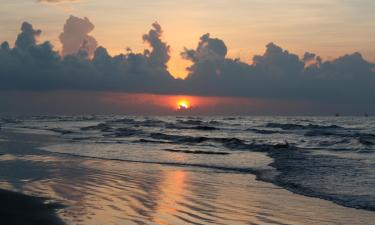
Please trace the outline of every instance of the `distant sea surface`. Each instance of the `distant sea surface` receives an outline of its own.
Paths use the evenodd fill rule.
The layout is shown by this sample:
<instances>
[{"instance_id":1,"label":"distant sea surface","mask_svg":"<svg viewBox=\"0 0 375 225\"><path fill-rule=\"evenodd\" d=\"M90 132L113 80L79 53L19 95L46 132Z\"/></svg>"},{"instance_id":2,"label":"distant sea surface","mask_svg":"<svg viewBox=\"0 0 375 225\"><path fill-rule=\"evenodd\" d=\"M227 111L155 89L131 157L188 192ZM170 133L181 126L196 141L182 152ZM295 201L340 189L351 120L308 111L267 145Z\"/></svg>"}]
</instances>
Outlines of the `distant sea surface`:
<instances>
[{"instance_id":1,"label":"distant sea surface","mask_svg":"<svg viewBox=\"0 0 375 225\"><path fill-rule=\"evenodd\" d=\"M208 117L164 117L96 116L62 117L40 116L34 117L1 118L1 127L19 132L59 135L66 141L60 144L45 146L41 149L51 152L65 154L75 157L88 157L100 159L170 165L185 167L196 167L223 172L227 171L240 174L249 173L256 175L258 179L272 183L296 193L328 200L344 206L375 211L375 118L371 117Z\"/></svg>"}]
</instances>

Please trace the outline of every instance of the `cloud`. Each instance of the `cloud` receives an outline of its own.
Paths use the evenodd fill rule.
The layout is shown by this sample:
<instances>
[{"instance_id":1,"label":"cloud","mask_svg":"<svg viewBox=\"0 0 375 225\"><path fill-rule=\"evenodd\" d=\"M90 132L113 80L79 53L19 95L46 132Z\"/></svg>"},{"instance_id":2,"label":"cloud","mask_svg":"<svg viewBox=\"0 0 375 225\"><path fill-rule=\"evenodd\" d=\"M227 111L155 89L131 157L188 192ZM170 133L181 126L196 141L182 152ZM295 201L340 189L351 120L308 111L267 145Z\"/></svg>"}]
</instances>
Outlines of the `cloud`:
<instances>
[{"instance_id":1,"label":"cloud","mask_svg":"<svg viewBox=\"0 0 375 225\"><path fill-rule=\"evenodd\" d=\"M223 61L225 58L227 54L227 48L225 44L222 40L216 38L212 38L211 39L210 34L207 33L201 37L196 50L186 49L185 50L182 54L183 57L192 61L195 63L207 61Z\"/></svg>"},{"instance_id":2,"label":"cloud","mask_svg":"<svg viewBox=\"0 0 375 225\"><path fill-rule=\"evenodd\" d=\"M269 43L266 47L266 52L262 55L257 55L253 57L254 66L257 71L265 76L279 77L292 76L296 76L300 75L304 68L304 63L299 59L298 55L290 53L286 50L284 50L280 47L273 43Z\"/></svg>"},{"instance_id":3,"label":"cloud","mask_svg":"<svg viewBox=\"0 0 375 225\"><path fill-rule=\"evenodd\" d=\"M167 68L167 62L169 61L170 57L169 52L170 54L170 46L161 40L162 32L161 26L156 22L152 24L153 29L150 30L148 34L143 35L143 40L148 43L149 43L152 48L152 52L146 51L147 56L149 53L149 60L152 65L160 68L165 69Z\"/></svg>"},{"instance_id":4,"label":"cloud","mask_svg":"<svg viewBox=\"0 0 375 225\"><path fill-rule=\"evenodd\" d=\"M21 32L17 37L15 44L15 45L17 48L26 50L27 49L30 47L35 46L36 42L36 38L43 32L40 30L34 30L32 25L26 22L24 22L21 27Z\"/></svg>"},{"instance_id":5,"label":"cloud","mask_svg":"<svg viewBox=\"0 0 375 225\"><path fill-rule=\"evenodd\" d=\"M0 91L50 91L62 90L85 91L115 91L139 93L200 95L207 96L226 96L288 101L321 102L325 104L348 104L355 105L362 109L369 108L375 112L375 106L373 102L375 95L375 65L367 60L359 53L348 54L332 60L324 60L316 54L307 52L301 57L286 50L274 43L269 43L263 54L254 56L252 65L239 60L226 57L228 49L223 40L213 37L209 34L202 35L195 49L186 49L181 53L182 57L191 61L192 65L188 68L189 74L186 79L175 79L168 71L167 64L170 58L170 47L163 39L161 26L157 23L152 24L151 28L142 38L150 47L141 53L135 53L130 50L112 57L104 46L97 47L96 39L88 34L95 28L88 19L71 16L67 20L60 38L63 44L63 52L62 57L49 42L39 43L36 41L42 32L26 22L22 24L21 31L13 47L6 42L0 44Z\"/></svg>"},{"instance_id":6,"label":"cloud","mask_svg":"<svg viewBox=\"0 0 375 225\"><path fill-rule=\"evenodd\" d=\"M200 37L200 40L196 49L185 49L181 54L182 57L193 62L192 66L188 67L187 69L190 73L186 80L194 86L194 84L199 85L198 83L203 83L203 85L207 85L204 83L214 80L218 80L222 73L223 66L225 62L225 58L227 54L227 48L225 44L222 40L215 38L211 38L208 33Z\"/></svg>"},{"instance_id":7,"label":"cloud","mask_svg":"<svg viewBox=\"0 0 375 225\"><path fill-rule=\"evenodd\" d=\"M150 44L151 48L143 53L134 53L129 51L112 57L104 47L93 47L86 35L94 28L87 18L83 19L71 16L65 25L61 37L63 44L63 57L58 53L49 42L37 43L35 38L40 34L40 30L34 30L30 24L24 23L18 39L20 43L11 48L7 42L1 43L0 56L0 90L22 90L35 91L58 90L102 90L121 91L162 93L171 91L177 82L166 69L166 64L169 59L169 47L161 39L161 27L155 23L150 31L144 36L144 40ZM162 60L157 59L164 56Z\"/></svg>"},{"instance_id":8,"label":"cloud","mask_svg":"<svg viewBox=\"0 0 375 225\"><path fill-rule=\"evenodd\" d=\"M189 68L190 72L186 80L186 91L191 94L208 95L254 97L272 99L279 99L300 100L324 102L338 103L369 104L375 96L375 81L374 64L367 61L358 53L349 54L333 60L324 61L318 56L312 53L307 53L301 58L297 55L283 49L274 43L269 43L263 55L254 55L252 64L247 64L236 59L224 58L224 49L225 44L221 41L216 39L221 47L211 48L204 40L213 40L208 36L204 36L200 41L197 50L186 50L182 53L185 58L191 60L194 64ZM206 57L196 57L201 45L211 54L202 54ZM213 49L222 49L221 54L217 54Z\"/></svg>"},{"instance_id":9,"label":"cloud","mask_svg":"<svg viewBox=\"0 0 375 225\"><path fill-rule=\"evenodd\" d=\"M71 16L66 20L63 31L60 35L59 38L61 42L62 46L62 55L77 54L80 50L84 50L87 52L88 56L92 56L98 44L95 38L88 34L93 31L95 27L88 18L82 18Z\"/></svg>"},{"instance_id":10,"label":"cloud","mask_svg":"<svg viewBox=\"0 0 375 225\"><path fill-rule=\"evenodd\" d=\"M303 57L302 59L304 62L308 62L314 60L316 58L316 54L308 52L306 52Z\"/></svg>"}]
</instances>

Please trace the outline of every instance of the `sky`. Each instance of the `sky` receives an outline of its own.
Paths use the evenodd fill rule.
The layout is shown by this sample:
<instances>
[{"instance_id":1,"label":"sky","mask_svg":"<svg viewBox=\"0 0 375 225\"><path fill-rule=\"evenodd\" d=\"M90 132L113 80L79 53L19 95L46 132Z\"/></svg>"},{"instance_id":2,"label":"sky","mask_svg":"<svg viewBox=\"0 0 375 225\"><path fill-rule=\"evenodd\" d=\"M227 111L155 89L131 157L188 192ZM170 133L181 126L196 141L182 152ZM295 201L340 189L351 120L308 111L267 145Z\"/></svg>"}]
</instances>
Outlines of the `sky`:
<instances>
[{"instance_id":1,"label":"sky","mask_svg":"<svg viewBox=\"0 0 375 225\"><path fill-rule=\"evenodd\" d=\"M262 53L266 44L274 42L291 51L301 55L306 51L314 52L325 58L331 58L348 53L359 51L369 60L375 61L375 31L374 27L375 15L375 2L371 0L316 0L312 1L290 0L149 0L130 1L126 0L49 0L42 1L34 0L2 0L0 11L0 39L14 42L21 22L27 21L38 26L43 32L42 40L50 40L56 47L60 49L58 36L67 17L71 14L80 17L87 17L96 25L93 34L100 44L104 46L114 55L123 52L126 47L130 47L136 51L141 51L145 46L141 38L143 34L152 23L156 21L162 25L165 32L163 37L172 47L171 53L172 57L169 65L171 72L174 76L183 77L187 75L185 68L189 63L181 59L180 54L184 47L193 48L201 35L208 32L224 40L228 47L230 57L238 57L247 62L251 62L253 55Z\"/></svg>"},{"instance_id":2,"label":"sky","mask_svg":"<svg viewBox=\"0 0 375 225\"><path fill-rule=\"evenodd\" d=\"M362 111L375 112L375 108L371 103L374 95L375 29L375 0L319 0L311 1L289 0L140 0L136 1L118 0L2 0L0 10L0 42L7 41L11 48L16 48L15 44L22 22L27 21L32 27L37 45L49 40L60 57L78 52L83 38L87 41L88 58L93 60L96 47L103 46L111 57L129 52L127 48L138 55L126 59L127 67L120 72L111 67L101 67L108 73L137 74L137 79L122 81L119 77L106 81L106 85L100 85L101 80L95 84L83 75L76 78L65 78L71 64L62 63L65 73L60 68L48 73L61 74L64 78L59 80L69 92L66 96L87 91L96 91L101 93L94 108L110 97L123 99L111 93L121 91L125 97L127 92L147 94L141 98L163 103L165 97L156 100L154 95L201 96L201 100L195 100L197 107L206 106L205 113L210 114L213 108L218 112L231 112L220 108L228 108L228 102L237 102L238 108L247 108L236 112L288 114L286 108L290 108L290 112L305 114L317 113L328 114L341 110L354 114L353 103ZM60 95L62 88L49 78L41 77L47 70L39 71L37 67L33 67L27 71L41 76L22 78L25 71L17 71L7 68L0 70L0 76L11 72L22 77L11 79L4 75L0 89L9 96L15 96L14 92L24 93L30 91L54 91ZM145 72L134 71L134 60L138 63L143 60L151 67ZM82 24L71 29L89 29L84 32L63 32L65 25L75 22ZM14 58L3 58L3 64L12 65ZM170 81L170 77L183 78L187 82ZM125 82L125 87L116 87L115 83ZM115 107L117 100L112 100L114 111L122 111ZM18 108L8 109L7 113L16 113ZM301 78L300 74L322 79ZM158 113L167 113L152 104ZM179 100L169 100L168 106ZM139 111L150 112L142 106ZM140 82L153 85L136 85ZM36 54L30 64L35 64ZM247 79L253 75L261 78ZM149 49L150 53L143 53L144 49ZM78 74L89 73L75 70ZM209 74L214 72L218 79ZM39 99L40 95L36 94L34 98ZM240 58L241 64L234 59Z\"/></svg>"}]
</instances>

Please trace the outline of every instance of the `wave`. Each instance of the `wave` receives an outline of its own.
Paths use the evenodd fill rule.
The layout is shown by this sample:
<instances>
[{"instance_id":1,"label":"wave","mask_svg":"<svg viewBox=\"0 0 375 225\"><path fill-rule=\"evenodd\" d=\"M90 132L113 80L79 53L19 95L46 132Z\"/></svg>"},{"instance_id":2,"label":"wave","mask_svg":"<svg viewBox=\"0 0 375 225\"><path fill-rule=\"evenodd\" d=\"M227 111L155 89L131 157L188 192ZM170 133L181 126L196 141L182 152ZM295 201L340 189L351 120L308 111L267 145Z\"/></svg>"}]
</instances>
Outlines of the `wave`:
<instances>
[{"instance_id":1,"label":"wave","mask_svg":"<svg viewBox=\"0 0 375 225\"><path fill-rule=\"evenodd\" d=\"M335 132L337 133L330 131L325 130L321 130L317 129L319 130L314 130L308 131L303 135L307 137L324 136L335 136L344 137L342 136L346 137L347 135L346 133L345 135Z\"/></svg>"},{"instance_id":2,"label":"wave","mask_svg":"<svg viewBox=\"0 0 375 225\"><path fill-rule=\"evenodd\" d=\"M191 120L177 120L177 122L181 124L192 125L200 125L204 122L200 120L195 120L189 119Z\"/></svg>"},{"instance_id":3,"label":"wave","mask_svg":"<svg viewBox=\"0 0 375 225\"><path fill-rule=\"evenodd\" d=\"M233 117L225 117L227 118L223 118L223 120L232 121L237 120L237 118Z\"/></svg>"},{"instance_id":4,"label":"wave","mask_svg":"<svg viewBox=\"0 0 375 225\"><path fill-rule=\"evenodd\" d=\"M167 124L165 127L169 129L186 130L198 130L207 131L220 130L221 128L214 127L212 126L203 125L195 126L182 126L177 124L169 123L171 124Z\"/></svg>"},{"instance_id":5,"label":"wave","mask_svg":"<svg viewBox=\"0 0 375 225\"><path fill-rule=\"evenodd\" d=\"M195 144L207 142L213 142L221 144L225 147L229 149L238 150L247 150L257 152L268 152L277 149L292 148L293 146L286 142L277 144L262 144L254 142L248 144L246 141L236 138L219 138L207 137L197 136L199 137L185 136L173 135L161 133L153 133L149 136L154 139L158 139L170 141L166 143L181 144Z\"/></svg>"},{"instance_id":6,"label":"wave","mask_svg":"<svg viewBox=\"0 0 375 225\"><path fill-rule=\"evenodd\" d=\"M129 118L120 118L122 119L117 119L108 121L108 123L118 123L129 124L133 124L137 122L133 119Z\"/></svg>"},{"instance_id":7,"label":"wave","mask_svg":"<svg viewBox=\"0 0 375 225\"><path fill-rule=\"evenodd\" d=\"M348 130L344 132L337 132L326 130L313 130L305 133L304 136L309 137L329 136L333 136L347 139L348 138L354 139L358 141L361 144L366 146L375 145L375 134L349 131Z\"/></svg>"},{"instance_id":8,"label":"wave","mask_svg":"<svg viewBox=\"0 0 375 225\"><path fill-rule=\"evenodd\" d=\"M157 119L153 119L137 120L130 118L120 118L122 119L111 120L104 122L98 124L98 125L83 127L80 129L83 131L95 130L99 130L103 132L108 132L113 131L112 126L117 126L120 124L131 125L134 127L157 127L171 129L188 129L195 130L210 131L223 129L224 128L216 127L224 123L213 120L207 122L200 120L195 119L183 120L180 119L175 122L159 120Z\"/></svg>"},{"instance_id":9,"label":"wave","mask_svg":"<svg viewBox=\"0 0 375 225\"><path fill-rule=\"evenodd\" d=\"M330 155L322 155L312 154L302 149L294 150L289 148L283 151L271 151L266 154L275 160L269 165L273 167L281 173L272 180L265 180L287 189L295 193L328 200L344 206L375 211L375 198L373 186L374 185L372 170L366 167L362 167L357 159L347 159ZM357 179L359 174L361 174L361 181ZM327 181L322 187L322 180ZM357 185L359 181L362 185ZM367 193L361 195L357 193ZM341 181L345 178L345 182ZM331 190L335 190L334 194ZM333 174L335 177L333 180Z\"/></svg>"},{"instance_id":10,"label":"wave","mask_svg":"<svg viewBox=\"0 0 375 225\"><path fill-rule=\"evenodd\" d=\"M165 126L166 122L161 120L155 119L145 119L147 120L139 121L135 121L135 126L150 127L160 127Z\"/></svg>"},{"instance_id":11,"label":"wave","mask_svg":"<svg viewBox=\"0 0 375 225\"><path fill-rule=\"evenodd\" d=\"M100 123L97 125L85 127L79 128L83 131L98 130L104 132L109 132L113 130L113 128L107 124L105 123Z\"/></svg>"},{"instance_id":12,"label":"wave","mask_svg":"<svg viewBox=\"0 0 375 225\"><path fill-rule=\"evenodd\" d=\"M150 137L154 139L158 139L167 140L179 143L199 143L211 140L211 138L203 137L182 136L177 135L173 135L161 133L152 133L151 132Z\"/></svg>"},{"instance_id":13,"label":"wave","mask_svg":"<svg viewBox=\"0 0 375 225\"><path fill-rule=\"evenodd\" d=\"M77 121L94 121L98 119L99 118L94 115L90 115L92 116L77 116L73 117L65 116L55 117L56 120L60 122ZM51 117L49 118L53 119L55 118Z\"/></svg>"},{"instance_id":14,"label":"wave","mask_svg":"<svg viewBox=\"0 0 375 225\"><path fill-rule=\"evenodd\" d=\"M342 138L344 139L335 140L337 139L329 140L330 141L326 140L319 141L318 146L321 147L328 147L339 144L350 144L351 140L352 139L346 138Z\"/></svg>"},{"instance_id":15,"label":"wave","mask_svg":"<svg viewBox=\"0 0 375 225\"><path fill-rule=\"evenodd\" d=\"M62 135L70 134L74 133L74 132L70 130L66 130L61 128L50 128L52 129L47 129L56 133L58 133Z\"/></svg>"},{"instance_id":16,"label":"wave","mask_svg":"<svg viewBox=\"0 0 375 225\"><path fill-rule=\"evenodd\" d=\"M168 149L164 149L164 151L172 152L177 153L193 154L197 154L212 155L228 155L231 153L225 152L219 152L209 151L195 150L197 151L189 150L182 150Z\"/></svg>"},{"instance_id":17,"label":"wave","mask_svg":"<svg viewBox=\"0 0 375 225\"><path fill-rule=\"evenodd\" d=\"M132 142L135 143L150 143L165 144L173 144L174 142L167 141L155 140L144 139L140 139Z\"/></svg>"},{"instance_id":18,"label":"wave","mask_svg":"<svg viewBox=\"0 0 375 225\"><path fill-rule=\"evenodd\" d=\"M281 133L280 131L270 130L266 130L253 128L249 128L245 130L248 131L255 133L262 134L272 134Z\"/></svg>"},{"instance_id":19,"label":"wave","mask_svg":"<svg viewBox=\"0 0 375 225\"><path fill-rule=\"evenodd\" d=\"M365 135L360 136L358 138L358 142L362 144L363 145L368 146L375 145L375 137L371 135L372 136Z\"/></svg>"},{"instance_id":20,"label":"wave","mask_svg":"<svg viewBox=\"0 0 375 225\"><path fill-rule=\"evenodd\" d=\"M120 119L110 120L106 123L109 124L123 124L132 125L136 127L141 127L139 126L148 127L160 127L165 125L166 123L166 122L161 120L155 119L149 119L147 118L143 120L137 120L130 118L122 118Z\"/></svg>"},{"instance_id":21,"label":"wave","mask_svg":"<svg viewBox=\"0 0 375 225\"><path fill-rule=\"evenodd\" d=\"M204 126L195 126L190 128L190 129L199 130L205 130L207 131L218 130L221 128L218 128L210 126L206 126L202 125Z\"/></svg>"},{"instance_id":22,"label":"wave","mask_svg":"<svg viewBox=\"0 0 375 225\"><path fill-rule=\"evenodd\" d=\"M322 130L329 129L344 129L346 128L336 125L321 125L311 124L311 123L307 125L296 124L286 123L287 124L281 123L267 123L265 126L265 127L270 128L279 128L283 130L297 130L316 129Z\"/></svg>"},{"instance_id":23,"label":"wave","mask_svg":"<svg viewBox=\"0 0 375 225\"><path fill-rule=\"evenodd\" d=\"M207 123L211 125L216 125L216 126L225 124L223 122L215 121L217 120L212 120Z\"/></svg>"},{"instance_id":24,"label":"wave","mask_svg":"<svg viewBox=\"0 0 375 225\"><path fill-rule=\"evenodd\" d=\"M22 122L22 121L21 119L9 118L1 118L1 121L5 124L18 124Z\"/></svg>"},{"instance_id":25,"label":"wave","mask_svg":"<svg viewBox=\"0 0 375 225\"><path fill-rule=\"evenodd\" d=\"M114 132L106 136L124 137L128 137L138 135L140 135L144 133L143 131L130 128L117 128Z\"/></svg>"}]
</instances>

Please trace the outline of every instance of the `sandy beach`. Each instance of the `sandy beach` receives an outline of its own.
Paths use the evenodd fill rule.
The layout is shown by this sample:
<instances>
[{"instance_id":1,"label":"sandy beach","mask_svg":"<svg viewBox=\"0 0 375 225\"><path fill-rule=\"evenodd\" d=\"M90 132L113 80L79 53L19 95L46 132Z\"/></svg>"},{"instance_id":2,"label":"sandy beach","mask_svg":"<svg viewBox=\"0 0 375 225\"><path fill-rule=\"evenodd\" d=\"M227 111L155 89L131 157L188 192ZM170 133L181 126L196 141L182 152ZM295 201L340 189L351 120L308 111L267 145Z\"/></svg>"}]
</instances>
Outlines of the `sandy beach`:
<instances>
[{"instance_id":1,"label":"sandy beach","mask_svg":"<svg viewBox=\"0 0 375 225\"><path fill-rule=\"evenodd\" d=\"M55 214L56 210L61 208L64 206L57 204L45 203L45 199L27 196L19 193L4 190L0 190L0 200L2 205L0 208L0 213L1 223L4 224L23 225L21 224L38 225L60 225L65 224Z\"/></svg>"},{"instance_id":2,"label":"sandy beach","mask_svg":"<svg viewBox=\"0 0 375 225\"><path fill-rule=\"evenodd\" d=\"M328 201L295 194L269 183L257 181L254 175L180 166L176 167L149 163L135 163L79 157L45 152L37 149L39 145L58 143L58 138L42 135L18 134L2 132L0 146L0 188L25 194L33 197L27 197L2 191L0 197L1 204L13 206L0 213L11 219L28 218L32 207L34 217L39 215L59 225L59 218L67 224L227 224L371 224L375 219L374 212L343 207ZM42 197L49 200L51 206L41 205L41 201L36 201L34 197ZM54 207L57 203L66 207L56 209L58 218L54 218ZM31 206L24 205L23 201Z\"/></svg>"}]
</instances>

